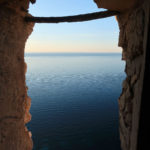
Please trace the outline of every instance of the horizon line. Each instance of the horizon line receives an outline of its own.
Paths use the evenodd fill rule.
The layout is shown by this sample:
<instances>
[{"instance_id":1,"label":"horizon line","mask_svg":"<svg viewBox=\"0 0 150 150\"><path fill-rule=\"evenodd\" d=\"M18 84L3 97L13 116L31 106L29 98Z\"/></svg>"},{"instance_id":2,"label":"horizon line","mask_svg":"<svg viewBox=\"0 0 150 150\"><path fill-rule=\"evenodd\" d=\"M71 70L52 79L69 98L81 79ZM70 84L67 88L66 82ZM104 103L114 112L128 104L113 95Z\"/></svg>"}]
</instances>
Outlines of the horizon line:
<instances>
[{"instance_id":1,"label":"horizon line","mask_svg":"<svg viewBox=\"0 0 150 150\"><path fill-rule=\"evenodd\" d=\"M103 53L119 53L119 54L123 52L24 52L27 53L39 53L40 55L40 53L44 54L51 53L56 53L54 54L59 53L86 53L84 54L89 53L87 54L93 53L91 54L96 53L94 54Z\"/></svg>"}]
</instances>

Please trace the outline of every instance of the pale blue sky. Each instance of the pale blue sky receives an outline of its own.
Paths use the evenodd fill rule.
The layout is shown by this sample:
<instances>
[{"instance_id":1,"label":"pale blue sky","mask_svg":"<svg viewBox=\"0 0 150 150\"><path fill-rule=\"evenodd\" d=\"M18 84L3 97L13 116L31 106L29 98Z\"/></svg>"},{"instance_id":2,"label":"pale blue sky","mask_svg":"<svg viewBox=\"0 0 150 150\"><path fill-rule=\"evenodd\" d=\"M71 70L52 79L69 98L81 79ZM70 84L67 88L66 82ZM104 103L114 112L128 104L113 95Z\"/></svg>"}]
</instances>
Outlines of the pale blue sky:
<instances>
[{"instance_id":1,"label":"pale blue sky","mask_svg":"<svg viewBox=\"0 0 150 150\"><path fill-rule=\"evenodd\" d=\"M109 18L101 19L98 20L79 23L72 23L50 24L35 24L34 30L32 34L27 42L26 48L26 52L121 52L121 50L118 46L118 33L119 35L118 25L114 16ZM32 5L31 3L29 12L35 16L57 16L74 15L99 11L101 11L104 9L98 9L95 3L91 0L37 0L36 4Z\"/></svg>"}]
</instances>

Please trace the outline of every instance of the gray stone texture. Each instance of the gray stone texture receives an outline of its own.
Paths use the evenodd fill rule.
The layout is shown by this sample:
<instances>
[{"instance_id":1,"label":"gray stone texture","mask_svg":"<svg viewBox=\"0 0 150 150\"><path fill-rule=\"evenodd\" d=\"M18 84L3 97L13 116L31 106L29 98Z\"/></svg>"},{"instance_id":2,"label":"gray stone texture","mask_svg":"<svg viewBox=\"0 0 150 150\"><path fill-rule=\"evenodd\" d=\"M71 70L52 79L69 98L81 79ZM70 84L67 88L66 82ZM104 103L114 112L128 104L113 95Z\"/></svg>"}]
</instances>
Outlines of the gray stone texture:
<instances>
[{"instance_id":1,"label":"gray stone texture","mask_svg":"<svg viewBox=\"0 0 150 150\"><path fill-rule=\"evenodd\" d=\"M126 61L126 65L125 70L126 74L126 78L123 82L122 87L123 87L121 95L118 101L119 103L119 122L120 137L122 150L138 150L137 143L139 128L139 123L140 109L142 98L143 82L145 66L145 56L146 52L147 38L149 19L150 0L98 0L94 0L97 4L99 8L104 8L112 10L121 11L120 15L117 18L120 30L119 42L119 46L123 48L122 59Z\"/></svg>"},{"instance_id":2,"label":"gray stone texture","mask_svg":"<svg viewBox=\"0 0 150 150\"><path fill-rule=\"evenodd\" d=\"M146 0L141 3L135 8L123 13L119 16L118 17L119 27L120 29L119 44L123 49L123 53L122 57L126 62L126 66L125 71L127 76L123 83L123 88L122 93L118 101L119 103L119 112L120 128L119 126L120 133L120 137L122 150L137 150L137 142L139 127L139 122L140 108L142 97L143 80L144 76L145 62L146 45L147 39L148 26L149 16L149 11L150 5L149 0Z\"/></svg>"}]
</instances>

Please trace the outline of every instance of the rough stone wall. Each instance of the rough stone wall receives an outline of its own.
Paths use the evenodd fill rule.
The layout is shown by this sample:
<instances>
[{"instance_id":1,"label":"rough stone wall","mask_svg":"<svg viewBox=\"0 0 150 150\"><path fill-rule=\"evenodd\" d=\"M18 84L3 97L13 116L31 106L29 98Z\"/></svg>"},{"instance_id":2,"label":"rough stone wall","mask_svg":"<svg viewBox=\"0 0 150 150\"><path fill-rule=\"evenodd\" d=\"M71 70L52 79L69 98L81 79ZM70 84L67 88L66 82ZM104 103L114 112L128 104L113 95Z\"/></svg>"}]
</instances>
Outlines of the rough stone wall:
<instances>
[{"instance_id":1,"label":"rough stone wall","mask_svg":"<svg viewBox=\"0 0 150 150\"><path fill-rule=\"evenodd\" d=\"M100 9L101 8L105 8L111 10L120 11L118 12L123 12L135 7L135 5L137 2L138 1L142 1L140 0L94 0Z\"/></svg>"},{"instance_id":2,"label":"rough stone wall","mask_svg":"<svg viewBox=\"0 0 150 150\"><path fill-rule=\"evenodd\" d=\"M32 145L31 134L24 125L32 118L29 113L30 105L30 99L27 95L27 88L25 83L25 79L26 65L24 61L24 49L26 41L31 32L32 32L33 24L25 23L23 17L27 15L27 11L29 3L29 0L0 0L0 150L32 150ZM126 79L123 83L123 90L121 95L119 99L119 107L120 111L119 115L120 121L120 135L122 150L137 150L137 142L139 123L139 119L141 99L142 91L145 61L145 57L148 25L149 16L150 0L143 0L139 6L135 8L129 9L121 14L118 19L120 30L119 46L123 47L123 58L126 62L126 67L125 71L127 75ZM96 2L100 2L99 0L95 0ZM111 10L112 5L109 5ZM118 7L118 10L123 10ZM117 9L113 7L113 10ZM113 0L114 2L117 0Z\"/></svg>"},{"instance_id":3,"label":"rough stone wall","mask_svg":"<svg viewBox=\"0 0 150 150\"><path fill-rule=\"evenodd\" d=\"M137 146L139 128L140 111L141 105L143 88L143 84L145 69L146 52L147 38L149 19L150 13L149 8L150 10L150 0L98 0L94 0L97 4L99 8L104 8L112 10L121 11L120 15L117 17L120 29L119 44L123 49L123 53L122 57L126 62L126 66L125 71L127 76L123 83L123 88L122 93L119 99L119 112L120 128L119 126L120 133L120 137L122 150L135 150L139 149Z\"/></svg>"},{"instance_id":4,"label":"rough stone wall","mask_svg":"<svg viewBox=\"0 0 150 150\"><path fill-rule=\"evenodd\" d=\"M32 145L31 134L24 125L30 120L31 117L29 113L30 103L30 99L27 95L27 88L25 82L25 75L26 65L24 61L24 49L26 41L31 32L32 32L33 24L24 22L24 16L27 15L27 11L29 3L29 0L0 0L0 150L32 150Z\"/></svg>"},{"instance_id":5,"label":"rough stone wall","mask_svg":"<svg viewBox=\"0 0 150 150\"><path fill-rule=\"evenodd\" d=\"M139 124L140 109L142 92L145 63L146 44L148 27L149 13L150 4L149 0L144 0L137 8L133 9L121 14L118 18L119 25L120 29L119 46L123 47L123 58L126 62L126 66L125 71L127 76L123 83L123 90L121 95L119 99L119 109L120 129L120 134L121 144L122 150L137 150L137 140L138 136Z\"/></svg>"}]
</instances>

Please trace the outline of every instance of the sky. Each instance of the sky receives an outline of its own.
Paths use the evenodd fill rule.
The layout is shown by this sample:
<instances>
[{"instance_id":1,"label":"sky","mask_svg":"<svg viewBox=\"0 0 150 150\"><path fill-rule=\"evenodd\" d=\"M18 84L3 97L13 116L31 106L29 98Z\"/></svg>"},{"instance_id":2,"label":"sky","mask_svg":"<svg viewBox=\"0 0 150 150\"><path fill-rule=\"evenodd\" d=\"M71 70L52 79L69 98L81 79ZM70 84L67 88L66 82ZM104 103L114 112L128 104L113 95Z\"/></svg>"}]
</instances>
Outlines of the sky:
<instances>
[{"instance_id":1,"label":"sky","mask_svg":"<svg viewBox=\"0 0 150 150\"><path fill-rule=\"evenodd\" d=\"M114 16L109 18L101 19L97 20L77 23L72 23L50 24L36 24L32 33L27 41L25 52L82 52L121 52L121 48L118 47L118 41L119 31L117 22ZM99 11L103 11L103 9L99 9L95 3L91 0L38 0L34 5L30 4L29 13L35 16L61 16L65 16L81 14L94 12Z\"/></svg>"}]
</instances>

